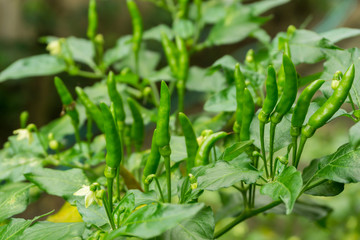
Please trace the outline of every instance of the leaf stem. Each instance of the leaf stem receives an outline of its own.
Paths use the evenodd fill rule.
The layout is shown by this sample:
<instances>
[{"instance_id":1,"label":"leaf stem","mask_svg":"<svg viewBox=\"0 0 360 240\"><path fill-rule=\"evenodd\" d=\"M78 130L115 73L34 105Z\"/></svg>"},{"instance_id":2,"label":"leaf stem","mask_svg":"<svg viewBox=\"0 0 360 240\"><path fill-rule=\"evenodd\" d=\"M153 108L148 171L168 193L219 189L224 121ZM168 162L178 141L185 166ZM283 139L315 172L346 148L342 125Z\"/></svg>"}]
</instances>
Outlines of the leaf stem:
<instances>
[{"instance_id":1,"label":"leaf stem","mask_svg":"<svg viewBox=\"0 0 360 240\"><path fill-rule=\"evenodd\" d=\"M301 155L303 151L305 143L306 143L307 139L305 136L301 136L299 147L298 152L296 156L295 166L297 169L300 159Z\"/></svg>"},{"instance_id":2,"label":"leaf stem","mask_svg":"<svg viewBox=\"0 0 360 240\"><path fill-rule=\"evenodd\" d=\"M161 198L163 203L165 203L164 195L163 194L162 190L160 186L160 184L157 178L158 177L154 177L156 185L160 194Z\"/></svg>"},{"instance_id":3,"label":"leaf stem","mask_svg":"<svg viewBox=\"0 0 360 240\"><path fill-rule=\"evenodd\" d=\"M292 139L293 156L292 160L292 164L294 167L296 162L297 148L297 139L298 137L293 136Z\"/></svg>"},{"instance_id":4,"label":"leaf stem","mask_svg":"<svg viewBox=\"0 0 360 240\"><path fill-rule=\"evenodd\" d=\"M165 167L166 171L167 183L168 199L168 203L171 203L171 175L170 160L170 156L163 156L164 158Z\"/></svg>"}]
</instances>

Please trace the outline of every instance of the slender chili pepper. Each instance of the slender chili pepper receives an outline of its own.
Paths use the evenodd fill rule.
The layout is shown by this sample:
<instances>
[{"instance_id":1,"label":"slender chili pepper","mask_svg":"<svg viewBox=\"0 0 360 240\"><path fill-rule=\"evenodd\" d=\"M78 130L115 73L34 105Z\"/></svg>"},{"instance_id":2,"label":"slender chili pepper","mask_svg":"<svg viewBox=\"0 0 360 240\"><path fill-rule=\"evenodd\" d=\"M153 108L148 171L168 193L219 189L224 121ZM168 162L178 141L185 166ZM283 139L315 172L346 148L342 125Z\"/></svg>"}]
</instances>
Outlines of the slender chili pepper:
<instances>
[{"instance_id":1,"label":"slender chili pepper","mask_svg":"<svg viewBox=\"0 0 360 240\"><path fill-rule=\"evenodd\" d=\"M268 177L269 175L267 167L266 155L265 150L265 145L264 136L265 124L269 121L269 117L276 105L278 98L278 89L276 81L276 74L275 70L272 66L268 66L268 73L267 78L265 83L266 85L266 96L261 110L258 116L259 121L260 133L261 150L262 154L262 158L264 162L264 166L266 175Z\"/></svg>"},{"instance_id":2,"label":"slender chili pepper","mask_svg":"<svg viewBox=\"0 0 360 240\"><path fill-rule=\"evenodd\" d=\"M176 48L173 42L169 40L168 35L167 37L166 33L162 32L161 35L161 40L162 44L165 54L167 61L173 76L177 78L178 68L178 62L177 57L178 53Z\"/></svg>"},{"instance_id":3,"label":"slender chili pepper","mask_svg":"<svg viewBox=\"0 0 360 240\"><path fill-rule=\"evenodd\" d=\"M156 143L156 132L157 130L155 129L153 134L151 148L150 153L145 165L143 172L142 180L146 187L145 181L148 176L156 173L159 164L160 158L160 154L159 149Z\"/></svg>"},{"instance_id":4,"label":"slender chili pepper","mask_svg":"<svg viewBox=\"0 0 360 240\"><path fill-rule=\"evenodd\" d=\"M23 111L22 113L21 111L20 118L20 128L24 129L24 127L25 129L28 121L29 115L30 114L26 111Z\"/></svg>"},{"instance_id":5,"label":"slender chili pepper","mask_svg":"<svg viewBox=\"0 0 360 240\"><path fill-rule=\"evenodd\" d=\"M89 113L96 124L101 131L104 132L103 121L103 117L99 108L90 100L88 96L80 87L76 87L75 90L80 100L86 109L87 112Z\"/></svg>"},{"instance_id":6,"label":"slender chili pepper","mask_svg":"<svg viewBox=\"0 0 360 240\"><path fill-rule=\"evenodd\" d=\"M90 40L94 41L97 31L98 22L98 18L96 10L96 0L91 0L89 1L88 16L88 23L87 36Z\"/></svg>"},{"instance_id":7,"label":"slender chili pepper","mask_svg":"<svg viewBox=\"0 0 360 240\"><path fill-rule=\"evenodd\" d=\"M127 6L131 16L133 29L132 45L132 49L135 57L136 67L136 72L138 69L138 57L142 39L143 31L142 17L137 6L133 0L127 0Z\"/></svg>"},{"instance_id":8,"label":"slender chili pepper","mask_svg":"<svg viewBox=\"0 0 360 240\"><path fill-rule=\"evenodd\" d=\"M179 8L178 13L179 14L177 14L179 18L185 18L187 17L188 9L188 4L189 0L179 0L178 3Z\"/></svg>"},{"instance_id":9,"label":"slender chili pepper","mask_svg":"<svg viewBox=\"0 0 360 240\"><path fill-rule=\"evenodd\" d=\"M57 91L60 97L63 104L67 106L67 105L71 105L74 101L71 94L70 93L66 87L61 79L57 77L54 78L54 83Z\"/></svg>"},{"instance_id":10,"label":"slender chili pepper","mask_svg":"<svg viewBox=\"0 0 360 240\"><path fill-rule=\"evenodd\" d=\"M282 94L284 87L286 83L285 82L285 77L284 64L283 62L279 70L278 75L278 90L279 94ZM290 48L288 43L288 39L286 39L282 38L282 42L279 40L279 44L283 45L281 47L281 48L286 55L291 59L291 55ZM282 44L280 43L284 43Z\"/></svg>"},{"instance_id":11,"label":"slender chili pepper","mask_svg":"<svg viewBox=\"0 0 360 240\"><path fill-rule=\"evenodd\" d=\"M297 147L297 139L301 132L301 129L305 119L312 98L316 92L322 85L325 81L323 80L316 80L310 84L302 91L295 106L291 121L291 124L290 133L292 137L293 157L293 164L294 166L296 161Z\"/></svg>"},{"instance_id":12,"label":"slender chili pepper","mask_svg":"<svg viewBox=\"0 0 360 240\"><path fill-rule=\"evenodd\" d=\"M170 204L172 195L171 192L171 179L170 156L171 152L170 143L169 118L170 118L170 93L166 84L163 80L161 83L160 99L160 103L158 113L157 125L156 142L157 146L158 144L160 154L163 156L166 170L167 184L168 197L168 201Z\"/></svg>"},{"instance_id":13,"label":"slender chili pepper","mask_svg":"<svg viewBox=\"0 0 360 240\"><path fill-rule=\"evenodd\" d=\"M176 75L177 75L178 102L178 111L181 112L184 110L184 102L185 88L185 84L187 79L189 67L189 57L186 44L184 40L180 37L176 36L176 43L179 55L178 56L178 71Z\"/></svg>"},{"instance_id":14,"label":"slender chili pepper","mask_svg":"<svg viewBox=\"0 0 360 240\"><path fill-rule=\"evenodd\" d=\"M355 75L355 68L353 63L347 70L338 86L330 97L310 118L306 126L302 128L301 134L301 138L299 147L299 151L296 156L295 168L297 167L305 144L307 139L313 136L316 130L321 127L338 111L341 106L345 101L349 93L353 83Z\"/></svg>"},{"instance_id":15,"label":"slender chili pepper","mask_svg":"<svg viewBox=\"0 0 360 240\"><path fill-rule=\"evenodd\" d=\"M240 65L237 63L235 66L234 76L235 80L236 94L236 103L237 103L236 107L236 111L235 116L236 114L236 120L233 129L234 131L240 139L240 132L242 123L243 111L243 102L244 90L246 86L245 81L245 79L240 69Z\"/></svg>"},{"instance_id":16,"label":"slender chili pepper","mask_svg":"<svg viewBox=\"0 0 360 240\"><path fill-rule=\"evenodd\" d=\"M209 162L209 156L211 148L212 148L216 141L227 136L229 134L227 133L222 131L211 134L210 136L206 137L204 141L200 146L197 152L195 159L195 166L199 166L208 164Z\"/></svg>"},{"instance_id":17,"label":"slender chili pepper","mask_svg":"<svg viewBox=\"0 0 360 240\"><path fill-rule=\"evenodd\" d=\"M276 74L275 70L272 66L268 66L268 73L267 78L265 83L266 85L266 96L261 110L258 116L259 120L260 121L266 123L269 121L269 117L276 105L278 98L278 92L276 80Z\"/></svg>"},{"instance_id":18,"label":"slender chili pepper","mask_svg":"<svg viewBox=\"0 0 360 240\"><path fill-rule=\"evenodd\" d=\"M254 114L255 109L255 105L252 97L250 92L246 87L244 90L243 108L242 121L240 135L240 139L241 141L245 141L250 139L250 125L252 121Z\"/></svg>"},{"instance_id":19,"label":"slender chili pepper","mask_svg":"<svg viewBox=\"0 0 360 240\"><path fill-rule=\"evenodd\" d=\"M183 132L185 139L186 148L187 152L187 160L186 164L187 168L187 172L190 173L191 169L194 167L194 163L195 159L199 146L194 130L190 121L186 115L180 111L179 115L179 119Z\"/></svg>"},{"instance_id":20,"label":"slender chili pepper","mask_svg":"<svg viewBox=\"0 0 360 240\"><path fill-rule=\"evenodd\" d=\"M125 113L122 99L116 87L116 83L113 72L110 71L108 76L107 83L108 93L111 100L114 104L114 109L117 122L117 125L119 129L119 132L122 132L124 127L125 121L125 117L126 117Z\"/></svg>"},{"instance_id":21,"label":"slender chili pepper","mask_svg":"<svg viewBox=\"0 0 360 240\"><path fill-rule=\"evenodd\" d=\"M140 151L141 148L144 140L144 132L145 134L144 127L144 122L140 111L137 104L133 99L129 98L127 100L131 111L133 119L133 123L131 129L131 138L133 139L137 151Z\"/></svg>"}]
</instances>

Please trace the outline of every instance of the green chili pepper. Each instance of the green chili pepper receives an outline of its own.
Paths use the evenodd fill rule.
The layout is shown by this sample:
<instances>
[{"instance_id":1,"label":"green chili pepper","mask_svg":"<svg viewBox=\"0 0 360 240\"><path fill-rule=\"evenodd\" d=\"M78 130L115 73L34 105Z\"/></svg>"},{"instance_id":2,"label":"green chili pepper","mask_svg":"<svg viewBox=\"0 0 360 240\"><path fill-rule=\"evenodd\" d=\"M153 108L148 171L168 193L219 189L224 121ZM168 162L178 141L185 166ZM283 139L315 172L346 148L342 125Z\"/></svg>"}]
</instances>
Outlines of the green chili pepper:
<instances>
[{"instance_id":1,"label":"green chili pepper","mask_svg":"<svg viewBox=\"0 0 360 240\"><path fill-rule=\"evenodd\" d=\"M131 129L131 137L135 143L135 144L137 151L140 151L141 148L144 140L144 132L145 134L144 126L144 122L140 111L137 104L133 99L129 98L127 100L131 111L133 119L133 123Z\"/></svg>"},{"instance_id":2,"label":"green chili pepper","mask_svg":"<svg viewBox=\"0 0 360 240\"><path fill-rule=\"evenodd\" d=\"M261 110L258 116L259 120L262 122L268 122L270 114L271 114L275 107L278 99L278 92L276 80L276 74L275 70L272 66L268 66L268 73L266 81L266 96Z\"/></svg>"},{"instance_id":3,"label":"green chili pepper","mask_svg":"<svg viewBox=\"0 0 360 240\"><path fill-rule=\"evenodd\" d=\"M177 75L178 81L177 79L178 99L178 111L181 112L184 110L184 103L185 87L185 83L187 79L189 67L189 58L185 41L182 38L177 36L176 39L176 43L179 55L178 56L178 71L176 75Z\"/></svg>"},{"instance_id":4,"label":"green chili pepper","mask_svg":"<svg viewBox=\"0 0 360 240\"><path fill-rule=\"evenodd\" d=\"M117 169L119 166L122 159L122 151L121 142L114 120L113 116L109 108L105 103L101 103L100 105L101 111L103 118L103 123L105 132L106 146L107 151L106 160L106 166L112 169ZM114 175L108 175L107 178L113 178L116 176ZM115 170L114 173L116 172Z\"/></svg>"},{"instance_id":5,"label":"green chili pepper","mask_svg":"<svg viewBox=\"0 0 360 240\"><path fill-rule=\"evenodd\" d=\"M194 166L194 162L199 146L194 130L190 121L186 115L180 111L179 115L179 119L183 132L185 139L186 148L187 152L187 171L189 174L191 170Z\"/></svg>"},{"instance_id":6,"label":"green chili pepper","mask_svg":"<svg viewBox=\"0 0 360 240\"><path fill-rule=\"evenodd\" d=\"M133 0L127 0L127 6L131 16L133 29L132 45L132 49L134 53L136 61L137 62L139 52L142 39L143 31L142 17L137 6Z\"/></svg>"},{"instance_id":7,"label":"green chili pepper","mask_svg":"<svg viewBox=\"0 0 360 240\"><path fill-rule=\"evenodd\" d=\"M161 83L160 99L160 103L158 111L157 127L156 142L160 149L161 148L169 145L170 141L169 123L170 111L170 93L168 88L165 82L163 80Z\"/></svg>"},{"instance_id":8,"label":"green chili pepper","mask_svg":"<svg viewBox=\"0 0 360 240\"><path fill-rule=\"evenodd\" d=\"M291 130L290 132L292 137L297 137L299 136L301 132L301 128L304 122L310 103L312 98L316 92L322 85L325 81L326 80L316 80L307 86L302 92L299 97L295 106L291 121Z\"/></svg>"},{"instance_id":9,"label":"green chili pepper","mask_svg":"<svg viewBox=\"0 0 360 240\"><path fill-rule=\"evenodd\" d=\"M339 109L346 99L353 83L355 74L355 68L353 64L352 64L345 73L338 87L334 91L334 92L328 100L311 116L306 126L302 131L302 135L308 138L312 136L316 130L325 124L336 112Z\"/></svg>"},{"instance_id":10,"label":"green chili pepper","mask_svg":"<svg viewBox=\"0 0 360 240\"><path fill-rule=\"evenodd\" d=\"M185 18L187 17L188 9L188 4L189 0L179 0L178 3L179 7L178 14L177 14L179 18Z\"/></svg>"},{"instance_id":11,"label":"green chili pepper","mask_svg":"<svg viewBox=\"0 0 360 240\"><path fill-rule=\"evenodd\" d=\"M236 104L237 102L236 109L236 119L233 129L234 127L234 132L240 134L240 129L242 124L243 110L243 102L244 90L246 86L245 81L245 79L240 69L240 65L237 63L235 66L234 76L235 80L236 94Z\"/></svg>"},{"instance_id":12,"label":"green chili pepper","mask_svg":"<svg viewBox=\"0 0 360 240\"><path fill-rule=\"evenodd\" d=\"M73 100L72 96L66 87L61 79L57 77L55 77L54 82L56 89L60 97L62 102L65 106L73 104L74 100Z\"/></svg>"},{"instance_id":13,"label":"green chili pepper","mask_svg":"<svg viewBox=\"0 0 360 240\"><path fill-rule=\"evenodd\" d=\"M160 156L159 149L156 143L156 132L157 130L155 128L152 139L151 150L149 156L147 160L144 168L143 173L142 180L144 184L145 182L145 180L149 175L157 173L156 172L159 164L160 158Z\"/></svg>"},{"instance_id":14,"label":"green chili pepper","mask_svg":"<svg viewBox=\"0 0 360 240\"><path fill-rule=\"evenodd\" d=\"M173 76L177 78L178 68L178 62L177 57L178 53L176 48L173 42L169 40L168 35L167 37L166 33L162 32L161 35L161 40L162 44L165 54L168 64L173 75Z\"/></svg>"},{"instance_id":15,"label":"green chili pepper","mask_svg":"<svg viewBox=\"0 0 360 240\"><path fill-rule=\"evenodd\" d=\"M108 76L107 83L108 93L111 100L114 104L115 115L116 117L118 127L120 132L122 131L125 123L125 117L126 117L125 113L122 99L116 87L116 83L113 72L110 71Z\"/></svg>"},{"instance_id":16,"label":"green chili pepper","mask_svg":"<svg viewBox=\"0 0 360 240\"><path fill-rule=\"evenodd\" d=\"M103 132L104 132L103 121L103 117L99 108L90 100L88 96L80 87L76 87L75 89L78 96L80 100L86 109L86 111L90 114L92 118L95 122L99 129Z\"/></svg>"},{"instance_id":17,"label":"green chili pepper","mask_svg":"<svg viewBox=\"0 0 360 240\"><path fill-rule=\"evenodd\" d=\"M212 148L216 141L227 136L229 134L225 132L220 132L214 133L207 137L206 137L204 141L200 146L197 152L195 159L195 166L199 166L208 164L209 162L209 156L211 148Z\"/></svg>"},{"instance_id":18,"label":"green chili pepper","mask_svg":"<svg viewBox=\"0 0 360 240\"><path fill-rule=\"evenodd\" d=\"M23 111L22 113L21 111L20 118L20 128L24 128L22 129L26 128L27 122L28 122L29 114L27 111Z\"/></svg>"},{"instance_id":19,"label":"green chili pepper","mask_svg":"<svg viewBox=\"0 0 360 240\"><path fill-rule=\"evenodd\" d=\"M242 121L240 135L240 139L241 141L245 141L250 139L250 125L254 116L255 106L252 96L250 92L246 87L244 90L243 108Z\"/></svg>"},{"instance_id":20,"label":"green chili pepper","mask_svg":"<svg viewBox=\"0 0 360 240\"><path fill-rule=\"evenodd\" d=\"M339 85L341 78L342 80L343 75L341 71L337 71L333 76L333 78L331 83L331 87L334 91L338 86Z\"/></svg>"},{"instance_id":21,"label":"green chili pepper","mask_svg":"<svg viewBox=\"0 0 360 240\"><path fill-rule=\"evenodd\" d=\"M96 35L98 23L98 19L96 9L96 0L91 0L89 1L88 16L88 24L87 35L90 40L94 41Z\"/></svg>"},{"instance_id":22,"label":"green chili pepper","mask_svg":"<svg viewBox=\"0 0 360 240\"><path fill-rule=\"evenodd\" d=\"M279 102L276 107L274 112L271 117L271 122L275 124L279 123L282 119L285 114L289 111L296 98L297 92L297 75L295 67L290 58L285 54L283 56L283 62L285 77L285 83L284 90Z\"/></svg>"}]
</instances>

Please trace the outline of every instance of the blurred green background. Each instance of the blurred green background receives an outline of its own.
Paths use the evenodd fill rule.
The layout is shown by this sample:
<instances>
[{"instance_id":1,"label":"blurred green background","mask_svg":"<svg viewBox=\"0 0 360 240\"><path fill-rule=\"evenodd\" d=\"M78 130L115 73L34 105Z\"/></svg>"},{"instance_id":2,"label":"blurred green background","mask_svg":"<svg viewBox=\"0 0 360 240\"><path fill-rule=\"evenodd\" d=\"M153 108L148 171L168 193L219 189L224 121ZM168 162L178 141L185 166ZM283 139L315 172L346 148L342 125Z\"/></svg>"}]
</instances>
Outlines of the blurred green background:
<instances>
[{"instance_id":1,"label":"blurred green background","mask_svg":"<svg viewBox=\"0 0 360 240\"><path fill-rule=\"evenodd\" d=\"M62 37L73 36L86 38L88 0L0 0L0 72L17 59L46 52L45 46L39 42L39 37L52 35ZM336 209L328 219L319 219L315 222L293 214L289 216L276 216L272 214L255 218L241 224L220 239L351 239L360 239L360 205L358 200L360 196L360 186L349 184L346 188L344 193L339 196L319 199ZM41 127L59 116L61 111L61 104L53 85L53 77L39 77L30 79L12 80L0 83L0 145L4 143L13 130L19 128L19 116L22 111L28 110L30 114L30 121ZM360 28L360 7L357 0L292 0L291 2L265 13L273 17L263 28L273 37L278 31L286 31L287 26L292 24L299 28L303 26L310 29L320 32L337 27L345 27ZM105 47L112 47L120 36L131 33L131 22L124 0L98 0L99 32L103 34L105 39ZM349 123L346 119L334 121L327 130L322 128L305 151L310 158L334 152L341 144L346 142ZM209 49L195 55L191 60L191 64L206 67L225 54L231 54L241 62L247 50L255 46L253 40L248 39L238 44L230 45ZM146 1L138 0L138 4L144 20L144 28L147 29L160 23L172 24L169 14ZM92 85L95 81L61 74L60 76L74 93L74 86ZM319 64L314 66L302 65L297 68L301 75L315 72L323 67ZM360 47L359 38L353 38L339 43L342 48ZM209 203L216 209L222 200L218 196L214 196L209 193ZM320 198L313 198L314 203Z\"/></svg>"}]
</instances>

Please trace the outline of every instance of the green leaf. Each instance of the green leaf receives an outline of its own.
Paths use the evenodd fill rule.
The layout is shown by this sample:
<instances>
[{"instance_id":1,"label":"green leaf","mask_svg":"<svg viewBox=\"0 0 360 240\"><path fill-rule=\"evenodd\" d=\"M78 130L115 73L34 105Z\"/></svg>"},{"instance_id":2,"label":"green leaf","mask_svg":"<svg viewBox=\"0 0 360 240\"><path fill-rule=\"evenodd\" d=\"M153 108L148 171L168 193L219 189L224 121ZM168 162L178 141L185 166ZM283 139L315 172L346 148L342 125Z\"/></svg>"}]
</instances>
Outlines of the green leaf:
<instances>
[{"instance_id":1,"label":"green leaf","mask_svg":"<svg viewBox=\"0 0 360 240\"><path fill-rule=\"evenodd\" d=\"M186 84L186 88L189 90L204 92L217 92L225 88L226 86L226 82L225 78L221 73L217 72L213 73L214 74L209 75L206 70L198 67L192 67L189 69L189 73L188 78Z\"/></svg>"},{"instance_id":2,"label":"green leaf","mask_svg":"<svg viewBox=\"0 0 360 240\"><path fill-rule=\"evenodd\" d=\"M100 206L95 203L91 204L87 209L85 206L85 197L79 197L76 201L76 206L84 222L88 224L93 224L99 227L103 226L104 224L108 223L108 218L106 214L104 206Z\"/></svg>"},{"instance_id":3,"label":"green leaf","mask_svg":"<svg viewBox=\"0 0 360 240\"><path fill-rule=\"evenodd\" d=\"M63 171L44 168L35 170L31 173L25 174L26 179L32 182L45 191L50 194L62 197L66 199L70 200L70 204L74 198L75 199L74 193L80 189L84 185L89 185L88 180L82 170L78 169L72 169Z\"/></svg>"},{"instance_id":4,"label":"green leaf","mask_svg":"<svg viewBox=\"0 0 360 240\"><path fill-rule=\"evenodd\" d=\"M270 196L274 200L281 199L285 203L286 207L286 214L290 214L294 206L296 200L301 190L303 181L302 183L301 172L297 171L295 167L289 166L282 172L274 182L267 183L261 187L260 191L262 194Z\"/></svg>"},{"instance_id":5,"label":"green leaf","mask_svg":"<svg viewBox=\"0 0 360 240\"><path fill-rule=\"evenodd\" d=\"M182 136L172 136L170 142L171 153L170 157L171 161L178 162L183 160L187 158L186 146L185 142L185 138Z\"/></svg>"},{"instance_id":6,"label":"green leaf","mask_svg":"<svg viewBox=\"0 0 360 240\"><path fill-rule=\"evenodd\" d=\"M223 153L220 157L219 160L230 161L236 158L242 153L251 145L252 145L254 141L252 140L248 140L250 141L246 141L238 142L225 149Z\"/></svg>"},{"instance_id":7,"label":"green leaf","mask_svg":"<svg viewBox=\"0 0 360 240\"><path fill-rule=\"evenodd\" d=\"M317 171L314 174L312 178L315 179L319 177L320 178L328 179L336 182L343 183L351 183L360 181L360 149L356 149L354 150L350 144L344 144L334 153L330 155L324 157L320 159Z\"/></svg>"},{"instance_id":8,"label":"green leaf","mask_svg":"<svg viewBox=\"0 0 360 240\"><path fill-rule=\"evenodd\" d=\"M19 239L19 238L26 228L30 226L32 222L31 220L27 220L18 218L12 218L9 223L2 228L0 230L0 240L12 240Z\"/></svg>"},{"instance_id":9,"label":"green leaf","mask_svg":"<svg viewBox=\"0 0 360 240\"><path fill-rule=\"evenodd\" d=\"M46 54L42 54L40 55L36 55L31 57L20 59L13 63L0 73L0 82L11 79L18 79L27 77L42 76L51 75L59 73L66 70L66 65L64 61L54 56Z\"/></svg>"},{"instance_id":10,"label":"green leaf","mask_svg":"<svg viewBox=\"0 0 360 240\"><path fill-rule=\"evenodd\" d=\"M107 50L104 54L103 60L106 67L107 67L120 60L124 58L130 54L131 52L131 42L132 36L128 35L127 35L118 39L116 43L115 47L112 48Z\"/></svg>"},{"instance_id":11,"label":"green leaf","mask_svg":"<svg viewBox=\"0 0 360 240\"><path fill-rule=\"evenodd\" d=\"M328 180L324 181L326 179L317 177L312 178L318 169L319 165L320 159L315 159L311 161L310 165L306 167L303 171L303 182L306 183L311 179L312 182L316 181L317 183L324 182L319 185L314 187L304 192L308 194L316 196L335 196L341 193L344 189L344 184Z\"/></svg>"},{"instance_id":12,"label":"green leaf","mask_svg":"<svg viewBox=\"0 0 360 240\"><path fill-rule=\"evenodd\" d=\"M254 15L259 15L271 9L280 5L282 5L290 1L291 0L265 0L257 2L247 5L247 6L251 8Z\"/></svg>"},{"instance_id":13,"label":"green leaf","mask_svg":"<svg viewBox=\"0 0 360 240\"><path fill-rule=\"evenodd\" d=\"M354 37L360 35L360 29L346 28L336 28L338 29L333 29L329 31L321 33L319 34L323 37L327 39L332 43L335 43L348 38Z\"/></svg>"},{"instance_id":14,"label":"green leaf","mask_svg":"<svg viewBox=\"0 0 360 240\"><path fill-rule=\"evenodd\" d=\"M132 213L121 225L120 227L109 234L105 239L113 239L117 237L127 235L146 239L151 238L157 236L170 229L176 226L181 222L194 216L203 208L204 204L188 204L184 205L168 204L151 204L140 208Z\"/></svg>"},{"instance_id":15,"label":"green leaf","mask_svg":"<svg viewBox=\"0 0 360 240\"><path fill-rule=\"evenodd\" d=\"M73 58L75 61L87 64L89 66L94 69L95 67L96 69L96 65L93 59L94 59L95 55L93 44L89 40L80 38L72 37L70 37L66 39L66 41Z\"/></svg>"},{"instance_id":16,"label":"green leaf","mask_svg":"<svg viewBox=\"0 0 360 240\"><path fill-rule=\"evenodd\" d=\"M35 224L31 227L25 230L21 240L31 240L48 239L55 240L72 239L79 238L83 233L85 229L85 223L80 222L76 223L59 223L47 222L39 222Z\"/></svg>"},{"instance_id":17,"label":"green leaf","mask_svg":"<svg viewBox=\"0 0 360 240\"><path fill-rule=\"evenodd\" d=\"M129 194L134 194L135 198L135 207L137 207L144 204L149 204L153 203L158 202L158 198L155 191L150 191L145 193L140 191L141 190L130 190L126 193Z\"/></svg>"},{"instance_id":18,"label":"green leaf","mask_svg":"<svg viewBox=\"0 0 360 240\"><path fill-rule=\"evenodd\" d=\"M42 162L44 159L36 157L32 157L22 156L20 154L16 154L14 157L10 158L5 158L1 159L0 164L0 180L9 180L13 182L17 182L25 180L24 174L28 173L34 170L34 169L41 168L42 166Z\"/></svg>"},{"instance_id":19,"label":"green leaf","mask_svg":"<svg viewBox=\"0 0 360 240\"><path fill-rule=\"evenodd\" d=\"M169 39L173 39L174 37L174 35L171 28L164 24L160 24L148 30L146 30L143 34L143 40L155 40L161 42L161 33L165 33L168 37Z\"/></svg>"},{"instance_id":20,"label":"green leaf","mask_svg":"<svg viewBox=\"0 0 360 240\"><path fill-rule=\"evenodd\" d=\"M204 208L193 217L190 219L185 221L178 224L178 226L166 232L162 235L161 239L182 240L186 239L187 240L204 240L213 239L215 225L213 213L211 207Z\"/></svg>"},{"instance_id":21,"label":"green leaf","mask_svg":"<svg viewBox=\"0 0 360 240\"><path fill-rule=\"evenodd\" d=\"M277 125L275 133L274 147L274 151L277 151L283 148L288 146L291 142L290 130L291 122L290 120L292 115L288 114L286 115L285 115L281 122ZM254 139L254 145L260 149L261 149L260 138L259 122L258 117L258 111L253 118L250 128L250 132L251 134L250 139ZM264 135L265 143L267 143L270 141L270 124L266 124L265 127L265 133ZM269 145L265 144L265 148L268 153L268 151Z\"/></svg>"},{"instance_id":22,"label":"green leaf","mask_svg":"<svg viewBox=\"0 0 360 240\"><path fill-rule=\"evenodd\" d=\"M235 58L230 55L224 55L224 56L216 60L211 66L209 70L211 74L214 70L221 68L222 68L234 71L236 63L238 63L238 62Z\"/></svg>"},{"instance_id":23,"label":"green leaf","mask_svg":"<svg viewBox=\"0 0 360 240\"><path fill-rule=\"evenodd\" d=\"M216 93L209 97L204 106L204 110L210 112L235 111L236 109L236 90L234 85Z\"/></svg>"},{"instance_id":24,"label":"green leaf","mask_svg":"<svg viewBox=\"0 0 360 240\"><path fill-rule=\"evenodd\" d=\"M154 82L163 81L161 80L168 81L176 81L176 80L172 75L170 68L170 67L167 66L157 71L152 72L148 77L147 79L150 81Z\"/></svg>"},{"instance_id":25,"label":"green leaf","mask_svg":"<svg viewBox=\"0 0 360 240\"><path fill-rule=\"evenodd\" d=\"M197 177L198 185L198 189L201 189L213 191L223 188L229 187L238 182L244 181L248 184L253 183L258 179L261 173L252 166L250 164L251 160L246 158L239 161L234 161L228 162L222 161L218 161L214 164L199 167L195 169L193 174Z\"/></svg>"},{"instance_id":26,"label":"green leaf","mask_svg":"<svg viewBox=\"0 0 360 240\"><path fill-rule=\"evenodd\" d=\"M19 182L13 183L6 184L0 187L0 222L16 214L23 212L26 208L29 202L29 188L34 184Z\"/></svg>"},{"instance_id":27,"label":"green leaf","mask_svg":"<svg viewBox=\"0 0 360 240\"><path fill-rule=\"evenodd\" d=\"M194 33L194 25L190 20L186 19L176 19L173 24L173 30L175 34L175 35L179 36L184 39L190 38ZM161 36L160 34L159 36Z\"/></svg>"},{"instance_id":28,"label":"green leaf","mask_svg":"<svg viewBox=\"0 0 360 240\"><path fill-rule=\"evenodd\" d=\"M356 124L352 126L349 130L349 140L351 145L355 150L360 144L360 122L357 122Z\"/></svg>"}]
</instances>

